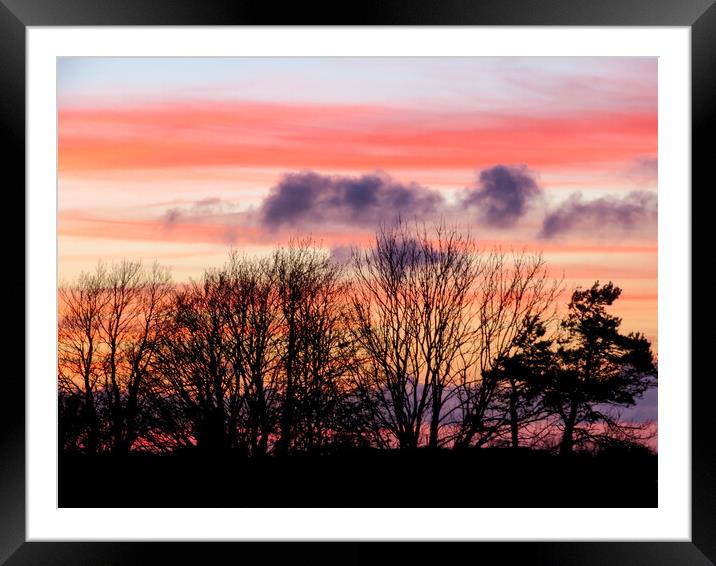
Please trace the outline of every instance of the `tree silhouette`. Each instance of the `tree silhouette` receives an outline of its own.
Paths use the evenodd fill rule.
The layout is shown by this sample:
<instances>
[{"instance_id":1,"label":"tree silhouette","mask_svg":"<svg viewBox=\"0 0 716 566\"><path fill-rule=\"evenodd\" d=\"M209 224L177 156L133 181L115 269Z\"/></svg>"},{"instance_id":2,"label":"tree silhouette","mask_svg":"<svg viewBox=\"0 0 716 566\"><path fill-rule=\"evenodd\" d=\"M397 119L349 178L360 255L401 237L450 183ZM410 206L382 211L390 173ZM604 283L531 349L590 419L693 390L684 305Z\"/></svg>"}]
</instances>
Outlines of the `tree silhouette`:
<instances>
[{"instance_id":1,"label":"tree silhouette","mask_svg":"<svg viewBox=\"0 0 716 566\"><path fill-rule=\"evenodd\" d=\"M244 435L248 452L253 455L263 455L267 453L270 435L274 432L277 407L278 374L280 367L280 335L281 315L275 282L276 273L268 259L252 260L232 254L228 268L228 295L223 307L232 342L230 360L245 413ZM234 421L229 427L236 429L243 423Z\"/></svg>"},{"instance_id":2,"label":"tree silhouette","mask_svg":"<svg viewBox=\"0 0 716 566\"><path fill-rule=\"evenodd\" d=\"M539 319L551 321L554 316L556 298L561 290L561 282L552 279L544 259L540 254L514 253L508 254L495 249L484 258L481 274L478 279L474 307L477 312L474 340L471 351L472 361L468 366L457 389L460 416L455 436L455 443L457 447L482 446L499 437L508 417L500 400L505 388L504 372L499 371L499 365L525 347L525 328Z\"/></svg>"},{"instance_id":3,"label":"tree silhouette","mask_svg":"<svg viewBox=\"0 0 716 566\"><path fill-rule=\"evenodd\" d=\"M212 451L226 449L231 443L231 432L228 427L228 421L234 416L229 410L238 411L236 384L233 380L229 358L230 347L225 326L224 309L227 298L228 283L224 274L218 271L205 272L203 281L190 283L174 293L171 323L159 355L161 371L171 391L172 400L180 409L177 415L189 425L187 432L199 448Z\"/></svg>"},{"instance_id":4,"label":"tree silhouette","mask_svg":"<svg viewBox=\"0 0 716 566\"><path fill-rule=\"evenodd\" d=\"M524 319L522 328L515 339L513 352L497 360L490 376L492 380L501 384L497 402L504 404L509 433L510 444L514 448L519 447L521 436L526 427L542 420L547 416L542 399L542 393L545 382L554 371L553 339L546 337L547 331L545 324L537 314Z\"/></svg>"},{"instance_id":5,"label":"tree silhouette","mask_svg":"<svg viewBox=\"0 0 716 566\"><path fill-rule=\"evenodd\" d=\"M389 432L402 448L414 448L419 445L426 417L429 423L428 444L437 449L445 415L443 410L450 397L455 395L454 385L465 361L464 350L473 335L471 306L479 265L472 240L438 226L431 232L419 227L412 230L403 222L380 231L372 248L355 256L355 283L351 300L350 329L358 357L355 376L358 390L374 416L378 430Z\"/></svg>"},{"instance_id":6,"label":"tree silhouette","mask_svg":"<svg viewBox=\"0 0 716 566\"><path fill-rule=\"evenodd\" d=\"M101 350L100 325L107 299L103 286L105 271L100 264L94 274L82 273L74 286L60 287L59 296L60 308L58 328L58 385L62 395L60 399L60 413L62 417L62 444L80 442L88 453L96 453L100 443L100 422L97 406L97 388L100 375L100 362ZM72 424L68 420L73 417L79 422Z\"/></svg>"},{"instance_id":7,"label":"tree silhouette","mask_svg":"<svg viewBox=\"0 0 716 566\"><path fill-rule=\"evenodd\" d=\"M339 374L335 372L336 347L341 342L337 322L339 318L340 270L330 259L328 255L318 250L308 241L294 242L287 247L276 249L272 259L279 307L281 315L282 337L281 367L282 371L280 434L276 448L277 453L286 454L290 449L297 433L297 426L303 426L304 440L313 445L316 441L310 437L314 428L323 426L314 411L321 400L314 397L318 391L329 395Z\"/></svg>"},{"instance_id":8,"label":"tree silhouette","mask_svg":"<svg viewBox=\"0 0 716 566\"><path fill-rule=\"evenodd\" d=\"M98 268L59 289L58 382L59 443L62 450L122 454L137 450L168 452L183 448L214 452L233 451L249 457L303 453L321 454L340 447L469 448L504 445L536 447L559 436L560 452L566 455L578 447L629 445L642 439L646 426L622 421L618 409L632 405L657 379L649 342L640 334L620 334L621 319L606 312L622 292L611 283L575 290L562 321L556 317L556 300L562 284L552 279L541 255L480 250L474 240L442 225L430 227L400 223L380 229L372 246L355 252L352 265L341 266L310 240L294 242L261 259L232 254L224 267L206 270L200 280L175 285L164 268L128 261Z\"/></svg>"},{"instance_id":9,"label":"tree silhouette","mask_svg":"<svg viewBox=\"0 0 716 566\"><path fill-rule=\"evenodd\" d=\"M145 395L151 386L156 351L161 339L168 312L168 298L171 291L168 272L156 264L146 269L140 262L124 261L107 268L100 263L94 274L82 274L75 285L60 288L59 360L59 386L68 395L82 395L83 405L81 413L86 427L84 446L89 453L106 448L115 453L127 453L139 437L145 422Z\"/></svg>"},{"instance_id":10,"label":"tree silhouette","mask_svg":"<svg viewBox=\"0 0 716 566\"><path fill-rule=\"evenodd\" d=\"M621 319L608 313L606 308L621 296L621 289L609 282L601 286L597 280L590 289L578 289L573 292L566 316L561 323L562 334L557 355L558 366L545 384L544 403L555 411L561 421L560 454L567 455L573 451L575 440L582 441L615 433L625 437L633 436L634 430L644 428L621 424L613 409L632 405L656 380L656 369L649 343L643 335L636 333L625 335L619 332ZM591 425L600 424L607 428L607 432L592 432Z\"/></svg>"}]
</instances>

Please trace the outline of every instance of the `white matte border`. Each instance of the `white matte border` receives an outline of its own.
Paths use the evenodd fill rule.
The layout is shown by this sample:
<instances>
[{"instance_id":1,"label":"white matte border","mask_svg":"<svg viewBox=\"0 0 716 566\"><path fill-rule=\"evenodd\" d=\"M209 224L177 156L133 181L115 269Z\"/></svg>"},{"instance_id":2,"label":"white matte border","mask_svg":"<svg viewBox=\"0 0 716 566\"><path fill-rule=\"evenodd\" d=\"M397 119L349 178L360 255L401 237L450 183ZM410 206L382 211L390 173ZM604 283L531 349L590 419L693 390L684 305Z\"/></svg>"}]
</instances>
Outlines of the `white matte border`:
<instances>
[{"instance_id":1,"label":"white matte border","mask_svg":"<svg viewBox=\"0 0 716 566\"><path fill-rule=\"evenodd\" d=\"M690 292L690 190L690 28L446 27L260 27L142 27L52 28L32 27L27 29L27 346L26 350L27 540L240 540L244 539L379 540L690 540L690 442ZM659 274L659 507L655 509L429 509L301 509L57 509L56 332L56 211L56 56L295 56L659 56ZM428 515L439 520L422 521Z\"/></svg>"}]
</instances>

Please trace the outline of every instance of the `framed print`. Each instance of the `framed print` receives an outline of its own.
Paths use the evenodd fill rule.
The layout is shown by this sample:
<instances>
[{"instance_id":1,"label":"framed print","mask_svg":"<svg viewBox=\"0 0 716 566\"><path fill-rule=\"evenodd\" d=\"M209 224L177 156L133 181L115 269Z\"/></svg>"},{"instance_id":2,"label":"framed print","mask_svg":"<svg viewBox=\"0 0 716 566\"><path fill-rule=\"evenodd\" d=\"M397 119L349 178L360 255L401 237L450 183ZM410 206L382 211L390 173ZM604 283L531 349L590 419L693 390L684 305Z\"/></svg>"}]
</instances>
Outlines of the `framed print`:
<instances>
[{"instance_id":1,"label":"framed print","mask_svg":"<svg viewBox=\"0 0 716 566\"><path fill-rule=\"evenodd\" d=\"M210 3L97 6L80 0L63 5L2 0L2 100L10 185L26 187L25 380L9 379L2 431L2 558L9 564L120 564L258 559L285 549L290 560L367 561L379 553L434 561L445 555L445 545L385 545L378 542L470 542L457 548L493 559L582 564L712 564L716 557L709 381L692 368L692 188L705 174L714 82L716 11L711 2L599 4L572 2L362 4L352 18L311 6L280 13L248 4Z\"/></svg>"}]
</instances>

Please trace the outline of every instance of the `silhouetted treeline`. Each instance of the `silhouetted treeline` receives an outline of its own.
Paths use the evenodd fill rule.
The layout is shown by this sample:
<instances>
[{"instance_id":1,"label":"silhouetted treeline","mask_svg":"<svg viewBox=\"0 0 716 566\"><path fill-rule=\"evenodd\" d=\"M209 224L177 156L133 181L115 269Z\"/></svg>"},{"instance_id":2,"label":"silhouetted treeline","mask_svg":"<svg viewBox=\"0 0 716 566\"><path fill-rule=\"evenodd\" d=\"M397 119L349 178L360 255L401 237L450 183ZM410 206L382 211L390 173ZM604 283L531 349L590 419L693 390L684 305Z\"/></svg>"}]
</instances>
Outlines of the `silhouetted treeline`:
<instances>
[{"instance_id":1,"label":"silhouetted treeline","mask_svg":"<svg viewBox=\"0 0 716 566\"><path fill-rule=\"evenodd\" d=\"M263 258L232 254L223 268L207 270L201 280L185 284L173 283L166 269L130 261L99 267L60 289L59 348L59 443L64 452L127 454L131 451L174 452L194 447L212 453L232 451L245 457L334 452L347 448L464 448L501 445L549 448L568 454L576 449L642 441L649 434L645 425L620 420L619 409L633 404L656 380L656 369L649 342L641 335L620 333L620 319L606 312L622 292L611 283L574 290L563 317L556 316L561 283L552 279L541 255L480 249L474 239L439 225L432 229L402 223L379 231L372 246L355 252L350 263L340 263L309 241L292 243Z\"/></svg>"}]
</instances>

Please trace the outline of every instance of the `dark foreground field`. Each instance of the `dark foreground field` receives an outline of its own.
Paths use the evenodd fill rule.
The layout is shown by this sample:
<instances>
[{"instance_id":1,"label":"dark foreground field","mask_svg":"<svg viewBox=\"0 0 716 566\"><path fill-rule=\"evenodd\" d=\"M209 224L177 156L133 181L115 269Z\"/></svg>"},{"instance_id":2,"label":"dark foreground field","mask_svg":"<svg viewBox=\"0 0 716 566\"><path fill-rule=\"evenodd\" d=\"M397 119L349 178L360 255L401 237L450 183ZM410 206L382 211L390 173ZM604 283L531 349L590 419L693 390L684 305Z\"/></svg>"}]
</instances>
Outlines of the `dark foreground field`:
<instances>
[{"instance_id":1,"label":"dark foreground field","mask_svg":"<svg viewBox=\"0 0 716 566\"><path fill-rule=\"evenodd\" d=\"M237 455L212 456L198 453L167 454L161 455L136 453L124 458L59 454L59 507L657 507L657 456L643 453L577 454L568 461L547 453L529 450L477 449L464 451L356 451L317 456L268 457L260 460L248 460Z\"/></svg>"}]
</instances>

